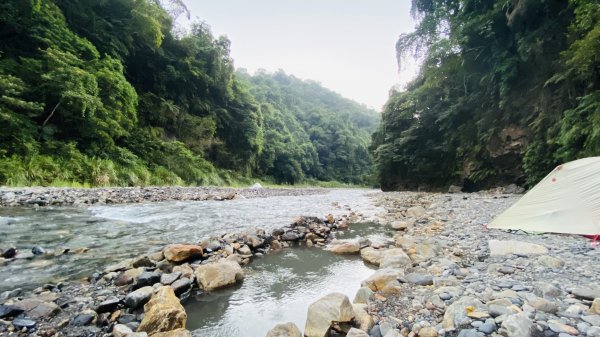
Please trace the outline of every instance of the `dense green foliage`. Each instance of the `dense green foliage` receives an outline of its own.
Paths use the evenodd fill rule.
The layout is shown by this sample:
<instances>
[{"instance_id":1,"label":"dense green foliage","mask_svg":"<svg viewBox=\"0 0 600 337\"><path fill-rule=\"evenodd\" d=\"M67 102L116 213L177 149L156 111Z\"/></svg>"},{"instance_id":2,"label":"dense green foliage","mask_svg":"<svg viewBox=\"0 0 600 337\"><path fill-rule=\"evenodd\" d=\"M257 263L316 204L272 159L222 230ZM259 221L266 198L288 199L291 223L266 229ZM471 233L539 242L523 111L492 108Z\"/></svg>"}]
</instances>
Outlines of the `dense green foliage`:
<instances>
[{"instance_id":1,"label":"dense green foliage","mask_svg":"<svg viewBox=\"0 0 600 337\"><path fill-rule=\"evenodd\" d=\"M413 11L418 23L414 33L401 36L397 45L399 60L409 55L420 57L422 63L418 77L402 92L395 92L387 102L379 129L373 136L373 147L382 187L386 189L411 188L440 188L453 184L461 184L468 190L515 182L529 186L535 183L557 164L587 156L600 155L600 26L600 3L595 0L512 0L508 1L456 0L413 0Z\"/></svg>"},{"instance_id":2,"label":"dense green foliage","mask_svg":"<svg viewBox=\"0 0 600 337\"><path fill-rule=\"evenodd\" d=\"M340 123L337 112L351 106L350 114L358 109L340 98L334 104L347 105L330 110L290 112L256 93L251 93L248 84L237 78L229 51L229 42L225 37L214 38L205 24L195 24L187 34L175 34L172 14L177 8L165 10L157 0L9 0L0 3L0 185L54 185L78 183L84 185L215 184L226 184L240 176L269 175L278 181L293 183L305 178L328 179L339 178L347 182L361 182L370 164L364 152L364 132L355 137L354 124ZM326 126L351 135L344 158L331 157L333 136L317 137L314 144L303 139L320 119L333 119ZM318 151L319 142L328 142L322 159ZM359 128L368 129L375 116L368 116L365 126ZM295 138L285 146L281 145L292 132ZM302 114L317 114L314 118L301 118ZM172 6L181 6L181 1L169 1ZM297 109L309 108L301 102ZM341 134L336 141L346 142Z\"/></svg>"},{"instance_id":3,"label":"dense green foliage","mask_svg":"<svg viewBox=\"0 0 600 337\"><path fill-rule=\"evenodd\" d=\"M293 183L307 178L326 181L335 180L348 183L363 184L371 180L373 165L368 149L371 133L375 130L378 120L378 114L354 102L350 101L312 81L303 81L280 71L272 75L259 70L253 77L241 71L238 76L250 82L251 93L260 104L265 126L264 147L259 160L259 174L273 176L279 183Z\"/></svg>"}]
</instances>

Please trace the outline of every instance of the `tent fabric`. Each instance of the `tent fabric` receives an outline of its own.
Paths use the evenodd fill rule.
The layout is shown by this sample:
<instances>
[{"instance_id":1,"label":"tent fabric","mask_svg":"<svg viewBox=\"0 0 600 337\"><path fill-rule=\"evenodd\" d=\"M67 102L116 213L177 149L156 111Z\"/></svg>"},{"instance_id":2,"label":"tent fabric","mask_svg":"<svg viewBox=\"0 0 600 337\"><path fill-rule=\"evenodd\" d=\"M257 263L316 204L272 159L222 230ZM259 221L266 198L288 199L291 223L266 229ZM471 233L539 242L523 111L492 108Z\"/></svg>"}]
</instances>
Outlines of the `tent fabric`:
<instances>
[{"instance_id":1,"label":"tent fabric","mask_svg":"<svg viewBox=\"0 0 600 337\"><path fill-rule=\"evenodd\" d=\"M557 167L519 200L504 212L498 216L489 224L487 228L510 229L537 232L547 232L592 235L600 234L600 157L590 157L563 164Z\"/></svg>"}]
</instances>

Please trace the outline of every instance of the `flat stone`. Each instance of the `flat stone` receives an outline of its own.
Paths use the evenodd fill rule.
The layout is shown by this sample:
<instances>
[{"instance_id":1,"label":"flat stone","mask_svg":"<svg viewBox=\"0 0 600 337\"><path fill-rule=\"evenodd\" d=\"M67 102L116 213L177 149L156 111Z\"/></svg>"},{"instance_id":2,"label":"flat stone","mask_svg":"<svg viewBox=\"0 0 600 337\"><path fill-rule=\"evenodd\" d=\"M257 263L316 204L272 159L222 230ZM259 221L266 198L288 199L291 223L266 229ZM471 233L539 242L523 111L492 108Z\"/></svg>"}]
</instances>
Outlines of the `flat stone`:
<instances>
[{"instance_id":1,"label":"flat stone","mask_svg":"<svg viewBox=\"0 0 600 337\"><path fill-rule=\"evenodd\" d=\"M596 298L600 298L600 287L599 287L593 286L595 287L580 287L572 289L571 292L576 297L585 299L589 300L593 300Z\"/></svg>"},{"instance_id":2,"label":"flat stone","mask_svg":"<svg viewBox=\"0 0 600 337\"><path fill-rule=\"evenodd\" d=\"M100 303L95 310L96 312L101 313L112 312L116 310L120 302L120 298L112 297Z\"/></svg>"},{"instance_id":3,"label":"flat stone","mask_svg":"<svg viewBox=\"0 0 600 337\"><path fill-rule=\"evenodd\" d=\"M160 282L161 283L164 285L169 285L176 281L182 274L181 272L171 272L173 273L163 274L161 275Z\"/></svg>"},{"instance_id":4,"label":"flat stone","mask_svg":"<svg viewBox=\"0 0 600 337\"><path fill-rule=\"evenodd\" d=\"M14 326L18 329L27 328L25 329L30 329L35 327L37 323L34 321L30 319L24 318L17 318L12 321L13 326Z\"/></svg>"},{"instance_id":5,"label":"flat stone","mask_svg":"<svg viewBox=\"0 0 600 337\"><path fill-rule=\"evenodd\" d=\"M415 284L417 285L424 286L433 285L433 276L428 274L418 273L409 273L403 278L409 283Z\"/></svg>"},{"instance_id":6,"label":"flat stone","mask_svg":"<svg viewBox=\"0 0 600 337\"><path fill-rule=\"evenodd\" d=\"M136 309L142 306L149 301L153 293L154 289L152 286L145 286L134 291L130 293L125 297L124 302L126 306L132 309Z\"/></svg>"},{"instance_id":7,"label":"flat stone","mask_svg":"<svg viewBox=\"0 0 600 337\"><path fill-rule=\"evenodd\" d=\"M590 315L586 316L582 316L581 319L586 322L592 325L593 326L600 326L600 315Z\"/></svg>"},{"instance_id":8,"label":"flat stone","mask_svg":"<svg viewBox=\"0 0 600 337\"><path fill-rule=\"evenodd\" d=\"M358 241L356 240L350 240L346 241L341 241L333 242L330 247L327 248L327 250L333 253L338 254L352 254L359 253L360 249L360 245Z\"/></svg>"},{"instance_id":9,"label":"flat stone","mask_svg":"<svg viewBox=\"0 0 600 337\"><path fill-rule=\"evenodd\" d=\"M83 326L91 324L96 318L97 317L95 313L82 313L77 315L70 321L70 325L73 326Z\"/></svg>"},{"instance_id":10,"label":"flat stone","mask_svg":"<svg viewBox=\"0 0 600 337\"><path fill-rule=\"evenodd\" d=\"M157 272L143 272L138 278L135 287L139 288L147 286L152 286L155 284L160 282L161 276L162 275Z\"/></svg>"},{"instance_id":11,"label":"flat stone","mask_svg":"<svg viewBox=\"0 0 600 337\"><path fill-rule=\"evenodd\" d=\"M11 317L15 317L24 312L24 309L11 305L0 305L0 318Z\"/></svg>"},{"instance_id":12,"label":"flat stone","mask_svg":"<svg viewBox=\"0 0 600 337\"><path fill-rule=\"evenodd\" d=\"M562 323L562 322L555 320L549 320L548 323L548 327L553 331L559 333L564 333L568 334L575 335L579 334L578 330L575 328L568 325Z\"/></svg>"},{"instance_id":13,"label":"flat stone","mask_svg":"<svg viewBox=\"0 0 600 337\"><path fill-rule=\"evenodd\" d=\"M25 312L26 316L33 319L53 317L61 311L59 306L52 302L48 302L35 298L27 298L29 299L24 299L13 304L14 307L21 309Z\"/></svg>"},{"instance_id":14,"label":"flat stone","mask_svg":"<svg viewBox=\"0 0 600 337\"><path fill-rule=\"evenodd\" d=\"M547 254L549 250L545 247L534 243L512 240L489 240L488 242L491 256L514 255L512 254L523 255L534 255Z\"/></svg>"}]
</instances>

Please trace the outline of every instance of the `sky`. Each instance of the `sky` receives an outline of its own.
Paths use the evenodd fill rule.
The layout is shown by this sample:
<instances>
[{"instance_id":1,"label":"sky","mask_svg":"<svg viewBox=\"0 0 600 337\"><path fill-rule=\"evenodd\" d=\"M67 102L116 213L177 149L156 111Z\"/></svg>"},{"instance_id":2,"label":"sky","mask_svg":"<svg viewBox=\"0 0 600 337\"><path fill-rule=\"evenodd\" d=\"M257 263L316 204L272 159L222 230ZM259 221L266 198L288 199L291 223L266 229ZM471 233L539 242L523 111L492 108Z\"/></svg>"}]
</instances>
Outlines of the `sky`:
<instances>
[{"instance_id":1,"label":"sky","mask_svg":"<svg viewBox=\"0 0 600 337\"><path fill-rule=\"evenodd\" d=\"M415 28L410 15L410 0L183 0L190 12L192 20L205 21L211 28L215 36L226 35L231 41L231 55L237 68L245 68L251 73L259 69L274 71L280 69L299 78L314 80L346 97L380 111L388 97L389 91L395 84L406 81L407 74L400 80L395 53L395 44L399 35Z\"/></svg>"}]
</instances>

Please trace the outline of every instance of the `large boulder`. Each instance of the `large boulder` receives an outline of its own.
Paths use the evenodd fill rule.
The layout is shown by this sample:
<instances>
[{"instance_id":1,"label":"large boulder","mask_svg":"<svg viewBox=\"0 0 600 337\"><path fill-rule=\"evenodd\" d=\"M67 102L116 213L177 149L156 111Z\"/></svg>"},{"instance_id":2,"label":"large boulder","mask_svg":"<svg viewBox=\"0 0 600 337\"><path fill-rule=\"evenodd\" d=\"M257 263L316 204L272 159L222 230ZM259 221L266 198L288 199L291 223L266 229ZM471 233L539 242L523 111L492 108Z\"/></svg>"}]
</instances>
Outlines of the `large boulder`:
<instances>
[{"instance_id":1,"label":"large boulder","mask_svg":"<svg viewBox=\"0 0 600 337\"><path fill-rule=\"evenodd\" d=\"M277 325L267 333L266 337L302 337L302 334L298 327L292 322L284 323Z\"/></svg>"},{"instance_id":2,"label":"large boulder","mask_svg":"<svg viewBox=\"0 0 600 337\"><path fill-rule=\"evenodd\" d=\"M168 332L173 330L185 328L187 319L187 315L179 300L170 286L164 286L159 288L153 295L149 302L144 305L144 317L140 325L137 330L139 332L146 332L150 335L160 332Z\"/></svg>"},{"instance_id":3,"label":"large boulder","mask_svg":"<svg viewBox=\"0 0 600 337\"><path fill-rule=\"evenodd\" d=\"M467 314L468 316L469 311L481 311L485 309L485 308L482 302L475 298L466 296L461 298L450 305L446 310L443 318L442 325L444 329L449 330L454 329L464 324L468 319Z\"/></svg>"},{"instance_id":4,"label":"large boulder","mask_svg":"<svg viewBox=\"0 0 600 337\"><path fill-rule=\"evenodd\" d=\"M239 281L243 280L244 276L243 272L240 266L237 262L229 260L222 259L217 262L201 265L196 268L195 275L199 286L202 290L208 291L232 285Z\"/></svg>"},{"instance_id":5,"label":"large boulder","mask_svg":"<svg viewBox=\"0 0 600 337\"><path fill-rule=\"evenodd\" d=\"M356 240L334 240L331 245L327 250L333 253L338 254L354 254L360 252L360 243Z\"/></svg>"},{"instance_id":6,"label":"large boulder","mask_svg":"<svg viewBox=\"0 0 600 337\"><path fill-rule=\"evenodd\" d=\"M310 305L308 309L308 313L304 333L305 337L328 337L330 328L333 323L349 322L356 316L348 297L340 293L332 293L323 297Z\"/></svg>"},{"instance_id":7,"label":"large boulder","mask_svg":"<svg viewBox=\"0 0 600 337\"><path fill-rule=\"evenodd\" d=\"M368 278L362 282L361 286L367 287L373 291L393 292L397 292L397 287L400 286L398 279L404 275L401 270L394 269L388 268L384 268L378 270L372 275Z\"/></svg>"},{"instance_id":8,"label":"large boulder","mask_svg":"<svg viewBox=\"0 0 600 337\"><path fill-rule=\"evenodd\" d=\"M366 247L359 251L361 252L360 253L361 257L365 262L378 266L380 265L382 258L382 250L380 250L370 247Z\"/></svg>"},{"instance_id":9,"label":"large boulder","mask_svg":"<svg viewBox=\"0 0 600 337\"><path fill-rule=\"evenodd\" d=\"M182 262L194 258L198 258L202 257L203 253L202 247L195 245L173 244L166 247L163 252L166 259L171 262Z\"/></svg>"},{"instance_id":10,"label":"large boulder","mask_svg":"<svg viewBox=\"0 0 600 337\"><path fill-rule=\"evenodd\" d=\"M399 248L391 248L383 251L381 260L380 265L381 268L393 268L404 269L412 266L412 262L409 256L405 253L403 249Z\"/></svg>"},{"instance_id":11,"label":"large boulder","mask_svg":"<svg viewBox=\"0 0 600 337\"><path fill-rule=\"evenodd\" d=\"M516 254L519 255L534 255L547 254L549 250L545 247L534 243L512 240L489 240L488 242L491 256L499 256Z\"/></svg>"}]
</instances>

